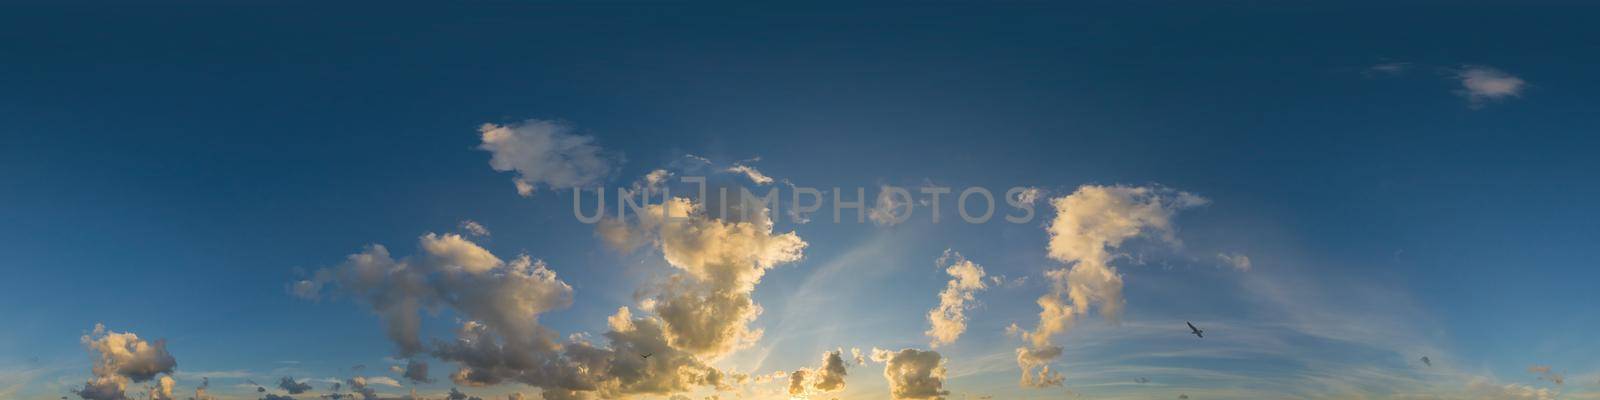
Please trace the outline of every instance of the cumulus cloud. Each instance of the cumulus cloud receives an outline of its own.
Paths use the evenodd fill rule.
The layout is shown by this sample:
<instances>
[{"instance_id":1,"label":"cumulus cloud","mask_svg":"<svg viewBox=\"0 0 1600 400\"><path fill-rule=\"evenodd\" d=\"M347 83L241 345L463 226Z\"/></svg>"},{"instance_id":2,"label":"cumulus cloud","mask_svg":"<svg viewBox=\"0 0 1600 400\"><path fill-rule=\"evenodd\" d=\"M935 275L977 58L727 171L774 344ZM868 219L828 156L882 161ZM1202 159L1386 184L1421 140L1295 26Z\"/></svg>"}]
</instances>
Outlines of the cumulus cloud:
<instances>
[{"instance_id":1,"label":"cumulus cloud","mask_svg":"<svg viewBox=\"0 0 1600 400\"><path fill-rule=\"evenodd\" d=\"M429 377L428 371L429 365L424 361L413 358L408 360L406 365L403 370L402 376L410 381L420 383L431 383L432 381Z\"/></svg>"},{"instance_id":2,"label":"cumulus cloud","mask_svg":"<svg viewBox=\"0 0 1600 400\"><path fill-rule=\"evenodd\" d=\"M842 391L845 387L845 378L847 374L846 364L842 356L843 350L836 350L823 353L822 364L819 368L803 368L793 371L789 378L788 395L803 398L816 394Z\"/></svg>"},{"instance_id":3,"label":"cumulus cloud","mask_svg":"<svg viewBox=\"0 0 1600 400\"><path fill-rule=\"evenodd\" d=\"M352 392L358 395L364 400L375 400L379 398L378 394L374 388L370 387L367 378L363 376L356 376L346 380Z\"/></svg>"},{"instance_id":4,"label":"cumulus cloud","mask_svg":"<svg viewBox=\"0 0 1600 400\"><path fill-rule=\"evenodd\" d=\"M950 392L943 389L943 384L946 374L945 363L940 354L934 351L925 351L907 348L897 352L874 348L871 358L876 362L885 363L884 376L888 383L892 399L924 399L943 400Z\"/></svg>"},{"instance_id":5,"label":"cumulus cloud","mask_svg":"<svg viewBox=\"0 0 1600 400\"><path fill-rule=\"evenodd\" d=\"M420 238L421 255L395 260L383 245L372 245L362 252L349 256L344 264L316 272L314 279L297 283L297 294L317 294L327 285L335 285L340 291L362 299L383 319L390 339L399 347L400 355L408 357L423 351L425 347L418 333L421 309L427 307L450 306L474 321L492 321L499 333L514 340L506 345L516 350L554 347L547 341L555 335L537 323L538 314L570 305L573 290L541 261L531 259L525 255L505 261L457 234L427 234Z\"/></svg>"},{"instance_id":6,"label":"cumulus cloud","mask_svg":"<svg viewBox=\"0 0 1600 400\"><path fill-rule=\"evenodd\" d=\"M1047 344L1042 346L1020 347L1016 349L1016 361L1022 371L1022 375L1019 382L1021 386L1039 388L1063 385L1064 378L1060 373L1051 369L1049 363L1061 355L1063 350L1059 345Z\"/></svg>"},{"instance_id":7,"label":"cumulus cloud","mask_svg":"<svg viewBox=\"0 0 1600 400\"><path fill-rule=\"evenodd\" d=\"M1070 266L1045 272L1051 283L1050 292L1036 300L1041 308L1039 323L1030 332L1013 325L1010 331L1022 337L1028 346L1017 350L1017 362L1023 370L1021 385L1033 387L1053 386L1061 384L1061 376L1048 370L1048 363L1060 355L1061 349L1052 343L1053 337L1070 329L1077 318L1096 308L1103 317L1114 322L1118 320L1124 305L1122 276L1111 263L1116 256L1115 250L1128 240L1145 235L1169 243L1177 244L1172 217L1180 210L1207 204L1207 200L1189 193L1158 187L1140 187L1084 185L1069 195L1052 199L1051 203L1057 214L1048 226L1048 257Z\"/></svg>"},{"instance_id":8,"label":"cumulus cloud","mask_svg":"<svg viewBox=\"0 0 1600 400\"><path fill-rule=\"evenodd\" d=\"M281 378L278 384L279 388L291 394L300 394L312 390L312 386L307 382L300 382L288 376Z\"/></svg>"},{"instance_id":9,"label":"cumulus cloud","mask_svg":"<svg viewBox=\"0 0 1600 400\"><path fill-rule=\"evenodd\" d=\"M174 400L173 394L176 385L174 379L170 376L164 375L155 380L154 384L150 387L147 393L148 400Z\"/></svg>"},{"instance_id":10,"label":"cumulus cloud","mask_svg":"<svg viewBox=\"0 0 1600 400\"><path fill-rule=\"evenodd\" d=\"M464 220L459 223L459 228L463 231L473 236L483 237L492 235L491 233L484 225L472 220Z\"/></svg>"},{"instance_id":11,"label":"cumulus cloud","mask_svg":"<svg viewBox=\"0 0 1600 400\"><path fill-rule=\"evenodd\" d=\"M1472 107L1481 107L1487 103L1520 96L1526 85L1523 79L1491 67L1481 66L1467 66L1458 72L1457 77L1460 81L1462 88L1459 93L1468 99Z\"/></svg>"},{"instance_id":12,"label":"cumulus cloud","mask_svg":"<svg viewBox=\"0 0 1600 400\"><path fill-rule=\"evenodd\" d=\"M1220 261L1238 271L1245 272L1252 270L1252 263L1250 258L1246 255L1241 254L1219 253L1217 256Z\"/></svg>"},{"instance_id":13,"label":"cumulus cloud","mask_svg":"<svg viewBox=\"0 0 1600 400\"><path fill-rule=\"evenodd\" d=\"M662 318L671 345L704 358L715 359L758 340L762 333L747 326L762 312L750 295L768 270L782 264L799 260L807 243L794 233L774 233L769 209L742 198L742 207L756 211L745 220L726 220L710 217L702 205L683 198L673 198L662 203L650 205L637 215L635 223L617 225L618 235L640 238L660 250L667 263L679 271L652 289L656 294L648 300L646 309Z\"/></svg>"},{"instance_id":14,"label":"cumulus cloud","mask_svg":"<svg viewBox=\"0 0 1600 400\"><path fill-rule=\"evenodd\" d=\"M681 198L651 206L634 221L618 225L624 235L636 235L655 246L678 273L645 291L655 294L641 302L642 315L624 306L608 319L607 344L590 343L584 334L562 338L536 321L541 314L570 305L573 290L542 262L524 256L505 261L459 235L426 234L419 240L420 255L396 259L382 245L373 245L337 266L317 271L313 278L296 284L312 295L331 290L360 299L382 318L391 339L405 358L424 352L459 367L449 378L464 387L519 382L543 389L544 398L618 398L637 394L668 395L701 386L725 389L732 380L706 363L759 339L761 332L748 326L761 311L750 295L768 268L799 259L805 243L792 233L775 234L766 208L747 220L731 221L707 217L700 206ZM464 319L454 339L425 345L419 334L420 311L439 308L452 310ZM349 381L353 390L364 393L377 377Z\"/></svg>"},{"instance_id":15,"label":"cumulus cloud","mask_svg":"<svg viewBox=\"0 0 1600 400\"><path fill-rule=\"evenodd\" d=\"M528 120L521 123L504 125L484 124L479 129L483 140L478 149L491 152L490 166L497 171L513 171L517 173L514 183L519 194L530 197L540 185L554 189L595 187L610 174L617 159L594 143L594 137L574 133L572 127L562 122L541 120Z\"/></svg>"},{"instance_id":16,"label":"cumulus cloud","mask_svg":"<svg viewBox=\"0 0 1600 400\"><path fill-rule=\"evenodd\" d=\"M965 310L971 307L968 303L974 301L974 294L987 288L984 269L979 265L968 260L952 249L947 249L937 262L951 277L946 286L939 294L940 304L926 314L931 328L924 333L932 339L930 345L936 348L941 345L953 343L966 329L966 321Z\"/></svg>"},{"instance_id":17,"label":"cumulus cloud","mask_svg":"<svg viewBox=\"0 0 1600 400\"><path fill-rule=\"evenodd\" d=\"M176 366L175 358L167 351L164 340L147 342L131 332L110 332L101 324L96 324L91 333L83 336L79 339L95 356L91 369L94 377L75 393L87 400L118 400L127 399L125 391L128 384L149 381L162 374L166 375L156 382L150 393L163 393L170 398L173 381L170 377Z\"/></svg>"}]
</instances>

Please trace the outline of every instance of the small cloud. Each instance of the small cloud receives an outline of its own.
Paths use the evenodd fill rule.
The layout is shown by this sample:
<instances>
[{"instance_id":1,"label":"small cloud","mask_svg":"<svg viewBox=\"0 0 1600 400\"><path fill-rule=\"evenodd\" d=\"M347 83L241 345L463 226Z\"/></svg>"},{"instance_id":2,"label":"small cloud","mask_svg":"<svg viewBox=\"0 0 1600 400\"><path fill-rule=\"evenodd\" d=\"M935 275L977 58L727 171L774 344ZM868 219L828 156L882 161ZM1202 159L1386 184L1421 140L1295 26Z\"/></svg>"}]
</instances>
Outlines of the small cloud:
<instances>
[{"instance_id":1,"label":"small cloud","mask_svg":"<svg viewBox=\"0 0 1600 400\"><path fill-rule=\"evenodd\" d=\"M1528 372L1540 375L1537 379L1548 381L1558 385L1563 385L1565 380L1564 375L1553 371L1550 366L1533 365L1528 368Z\"/></svg>"},{"instance_id":2,"label":"small cloud","mask_svg":"<svg viewBox=\"0 0 1600 400\"><path fill-rule=\"evenodd\" d=\"M605 151L595 143L594 137L575 133L571 126L560 121L528 120L523 122L505 125L485 124L479 128L482 142L478 148L492 154L490 165L496 171L517 173L513 181L519 194L526 197L531 196L540 184L552 189L581 188L598 186L613 170L620 157Z\"/></svg>"},{"instance_id":3,"label":"small cloud","mask_svg":"<svg viewBox=\"0 0 1600 400\"><path fill-rule=\"evenodd\" d=\"M911 193L903 188L886 185L882 185L878 193L874 207L867 211L869 220L878 226L893 226L905 221L910 217L913 211Z\"/></svg>"},{"instance_id":4,"label":"small cloud","mask_svg":"<svg viewBox=\"0 0 1600 400\"><path fill-rule=\"evenodd\" d=\"M1523 79L1491 67L1481 66L1468 66L1458 72L1457 76L1463 88L1457 92L1469 100L1471 107L1478 108L1489 102L1498 101L1514 97L1519 97L1527 84Z\"/></svg>"},{"instance_id":5,"label":"small cloud","mask_svg":"<svg viewBox=\"0 0 1600 400\"><path fill-rule=\"evenodd\" d=\"M463 231L475 236L483 237L490 236L491 232L481 224L472 220L464 220L459 223L459 228Z\"/></svg>"},{"instance_id":6,"label":"small cloud","mask_svg":"<svg viewBox=\"0 0 1600 400\"><path fill-rule=\"evenodd\" d=\"M278 387L286 391L290 394L300 394L312 390L312 387L309 383L297 381L290 377L282 377L278 383Z\"/></svg>"},{"instance_id":7,"label":"small cloud","mask_svg":"<svg viewBox=\"0 0 1600 400\"><path fill-rule=\"evenodd\" d=\"M1252 264L1251 260L1247 255L1239 254L1219 253L1217 256L1222 262L1241 272L1249 272L1252 268Z\"/></svg>"},{"instance_id":8,"label":"small cloud","mask_svg":"<svg viewBox=\"0 0 1600 400\"><path fill-rule=\"evenodd\" d=\"M431 383L432 381L428 376L428 364L422 360L410 359L402 370L402 376L413 382L422 383Z\"/></svg>"},{"instance_id":9,"label":"small cloud","mask_svg":"<svg viewBox=\"0 0 1600 400\"><path fill-rule=\"evenodd\" d=\"M1402 74L1412 67L1412 63L1406 62L1388 62L1374 65L1370 67L1365 71L1367 75L1371 76L1376 75L1386 75L1390 76Z\"/></svg>"},{"instance_id":10,"label":"small cloud","mask_svg":"<svg viewBox=\"0 0 1600 400\"><path fill-rule=\"evenodd\" d=\"M773 183L774 179L764 174L760 171L747 165L740 164L726 169L725 171L731 173L741 174L749 179L753 182L759 185L767 185Z\"/></svg>"}]
</instances>

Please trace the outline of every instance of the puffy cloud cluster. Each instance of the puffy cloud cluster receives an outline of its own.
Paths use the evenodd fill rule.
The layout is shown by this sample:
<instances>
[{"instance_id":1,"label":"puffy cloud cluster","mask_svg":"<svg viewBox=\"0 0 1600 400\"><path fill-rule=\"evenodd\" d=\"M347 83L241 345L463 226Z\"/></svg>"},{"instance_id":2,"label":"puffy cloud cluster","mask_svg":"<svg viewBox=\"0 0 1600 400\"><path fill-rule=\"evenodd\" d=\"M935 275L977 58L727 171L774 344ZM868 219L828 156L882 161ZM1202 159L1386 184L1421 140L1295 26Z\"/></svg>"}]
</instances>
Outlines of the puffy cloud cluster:
<instances>
[{"instance_id":1,"label":"puffy cloud cluster","mask_svg":"<svg viewBox=\"0 0 1600 400\"><path fill-rule=\"evenodd\" d=\"M656 294L645 302L644 308L656 314L664 323L669 342L675 347L707 359L715 359L746 346L760 338L762 332L748 326L762 311L750 295L768 270L784 263L799 260L807 243L793 232L776 234L767 208L751 204L747 198L742 201L741 210L755 210L747 216L745 220L727 220L710 217L702 205L683 198L675 198L647 206L638 214L633 224L611 221L601 234L616 241L652 243L679 272L653 289Z\"/></svg>"},{"instance_id":2,"label":"puffy cloud cluster","mask_svg":"<svg viewBox=\"0 0 1600 400\"><path fill-rule=\"evenodd\" d=\"M459 368L449 376L456 384L473 386L518 382L542 388L546 399L613 398L641 394L667 395L705 386L721 389L732 385L732 379L705 363L751 343L762 333L747 326L761 311L750 295L767 269L799 258L805 243L792 233L774 234L766 209L747 221L727 221L709 218L688 200L675 199L667 204L653 205L632 224L618 224L620 230L655 245L679 273L653 288L656 294L642 302L643 316L623 306L609 320L606 346L593 344L580 334L565 339L537 322L539 314L571 305L573 290L542 262L523 256L505 261L460 235L425 234L420 240L421 254L396 260L382 245L373 245L337 266L317 271L312 278L294 284L295 294L315 299L330 288L363 300L383 321L401 356L410 357L425 351L439 359L456 363ZM452 309L465 320L452 341L435 340L428 347L418 333L422 309ZM413 360L406 369L408 379L426 378L425 365ZM369 381L352 379L349 386L366 398Z\"/></svg>"},{"instance_id":3,"label":"puffy cloud cluster","mask_svg":"<svg viewBox=\"0 0 1600 400\"><path fill-rule=\"evenodd\" d=\"M147 398L151 400L174 400L173 394L176 385L175 381L171 376L163 375L158 378L152 386L148 389Z\"/></svg>"},{"instance_id":4,"label":"puffy cloud cluster","mask_svg":"<svg viewBox=\"0 0 1600 400\"><path fill-rule=\"evenodd\" d=\"M422 383L431 383L432 381L428 375L429 365L425 362L414 358L408 360L402 372L403 377L413 382Z\"/></svg>"},{"instance_id":5,"label":"puffy cloud cluster","mask_svg":"<svg viewBox=\"0 0 1600 400\"><path fill-rule=\"evenodd\" d=\"M942 389L946 373L945 363L940 354L934 351L925 351L908 348L897 352L874 348L871 356L873 361L885 363L884 376L888 383L892 399L922 399L943 400L950 392Z\"/></svg>"},{"instance_id":6,"label":"puffy cloud cluster","mask_svg":"<svg viewBox=\"0 0 1600 400\"><path fill-rule=\"evenodd\" d=\"M1494 68L1482 66L1469 66L1459 71L1458 76L1462 88L1460 93L1467 98L1473 107L1480 107L1489 102L1520 96L1526 84L1525 80Z\"/></svg>"},{"instance_id":7,"label":"puffy cloud cluster","mask_svg":"<svg viewBox=\"0 0 1600 400\"><path fill-rule=\"evenodd\" d=\"M520 123L506 125L484 124L479 129L482 139L479 149L492 153L490 164L495 171L513 171L517 173L514 183L519 194L530 197L539 185L555 189L592 187L601 183L611 172L616 159L594 143L593 137L573 133L571 125L556 121L528 120Z\"/></svg>"},{"instance_id":8,"label":"puffy cloud cluster","mask_svg":"<svg viewBox=\"0 0 1600 400\"><path fill-rule=\"evenodd\" d=\"M814 394L836 392L845 389L845 378L847 374L846 364L842 356L842 349L823 353L822 366L814 369L808 368L797 369L790 374L787 392L790 396L805 397Z\"/></svg>"},{"instance_id":9,"label":"puffy cloud cluster","mask_svg":"<svg viewBox=\"0 0 1600 400\"><path fill-rule=\"evenodd\" d=\"M937 262L951 277L946 286L939 294L940 304L928 313L927 317L930 323L930 329L924 333L932 339L930 345L936 348L941 345L953 343L966 329L965 310L971 307L967 303L974 301L974 294L987 288L984 269L979 265L968 260L953 250L947 249Z\"/></svg>"},{"instance_id":10,"label":"puffy cloud cluster","mask_svg":"<svg viewBox=\"0 0 1600 400\"><path fill-rule=\"evenodd\" d=\"M505 261L457 234L426 234L420 240L421 255L396 260L383 245L372 245L362 252L349 256L343 265L317 271L314 278L296 283L295 292L302 296L315 297L328 285L336 285L340 291L362 299L384 320L389 338L398 346L400 355L409 357L426 349L419 335L420 312L423 308L448 307L461 313L469 320L489 326L507 342L499 344L508 352L525 353L554 349L555 333L537 324L539 314L571 305L572 289L541 261L533 260L525 255ZM454 359L447 352L439 358Z\"/></svg>"},{"instance_id":11,"label":"puffy cloud cluster","mask_svg":"<svg viewBox=\"0 0 1600 400\"><path fill-rule=\"evenodd\" d=\"M1043 346L1020 347L1016 349L1016 362L1022 371L1022 375L1019 382L1023 387L1041 387L1060 386L1064 381L1064 377L1057 372L1051 370L1049 363L1060 356L1063 351L1062 347L1048 344Z\"/></svg>"},{"instance_id":12,"label":"puffy cloud cluster","mask_svg":"<svg viewBox=\"0 0 1600 400\"><path fill-rule=\"evenodd\" d=\"M379 398L379 396L375 388L370 387L367 378L362 376L356 376L346 380L352 392L359 395L362 400L375 400Z\"/></svg>"},{"instance_id":13,"label":"puffy cloud cluster","mask_svg":"<svg viewBox=\"0 0 1600 400\"><path fill-rule=\"evenodd\" d=\"M176 367L175 358L167 351L164 340L149 342L141 339L132 332L110 332L101 324L96 324L92 332L79 339L96 356L91 369L94 377L75 393L86 400L127 400L126 392L127 384L150 381L161 375L147 394L153 399L171 399L174 385L171 375Z\"/></svg>"},{"instance_id":14,"label":"puffy cloud cluster","mask_svg":"<svg viewBox=\"0 0 1600 400\"><path fill-rule=\"evenodd\" d=\"M282 377L277 386L290 394L300 394L312 390L312 386L308 383L304 382L300 382L290 377Z\"/></svg>"},{"instance_id":15,"label":"puffy cloud cluster","mask_svg":"<svg viewBox=\"0 0 1600 400\"><path fill-rule=\"evenodd\" d=\"M1085 185L1069 195L1052 199L1051 204L1058 213L1047 227L1049 235L1048 256L1070 266L1045 272L1051 283L1050 292L1036 300L1041 307L1039 324L1029 332L1013 325L1011 331L1023 337L1028 346L1017 350L1017 361L1022 370L1021 385L1033 387L1054 386L1062 383L1059 374L1048 371L1048 363L1060 355L1061 349L1052 343L1052 337L1069 330L1076 318L1096 307L1104 318L1114 321L1118 319L1124 306L1122 277L1111 263L1116 255L1115 250L1128 240L1142 236L1151 236L1169 243L1177 243L1172 218L1179 210L1207 204L1207 200L1191 194L1158 187L1142 187Z\"/></svg>"}]
</instances>

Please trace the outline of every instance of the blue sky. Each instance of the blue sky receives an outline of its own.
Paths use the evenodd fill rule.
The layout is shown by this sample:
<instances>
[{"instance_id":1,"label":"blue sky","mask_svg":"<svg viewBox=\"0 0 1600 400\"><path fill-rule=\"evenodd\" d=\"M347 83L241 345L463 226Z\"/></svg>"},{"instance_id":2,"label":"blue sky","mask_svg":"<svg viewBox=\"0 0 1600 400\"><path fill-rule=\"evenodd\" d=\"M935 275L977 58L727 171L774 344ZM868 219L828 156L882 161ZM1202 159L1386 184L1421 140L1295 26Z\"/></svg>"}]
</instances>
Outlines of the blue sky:
<instances>
[{"instance_id":1,"label":"blue sky","mask_svg":"<svg viewBox=\"0 0 1600 400\"><path fill-rule=\"evenodd\" d=\"M923 208L902 224L799 222L775 214L772 236L793 232L805 245L802 255L774 264L745 295L763 311L741 327L764 332L739 348L685 359L751 376L818 368L826 350L937 351L947 398L1357 398L1597 398L1600 387L1593 246L1600 235L1595 129L1598 9L1580 6L1049 5L579 6L501 4L469 8L8 7L0 19L0 197L0 321L0 398L72 399L94 374L96 325L164 343L177 365L169 375L184 398L209 377L208 395L253 399L284 376L315 381L302 400L327 394L329 383L366 376L382 396L442 397L453 387L486 398L541 391L523 382L470 387L449 378L460 365L424 350L432 383L412 383L387 369L401 357L371 304L332 280L316 300L293 296L293 285L377 243L397 258L424 253L418 237L456 233L510 264L520 253L545 262L570 289L570 304L538 314L537 324L561 336L587 331L600 349L619 306L649 321L650 289L692 270L668 260L671 239L646 233L639 248L620 252L571 214L571 185L546 182L530 197L517 194L512 179L571 166L560 162L525 171L493 169L479 126L496 123L521 135L542 135L537 121L559 121L562 136L597 146L604 172L575 186L629 187L658 169L740 188L867 188L869 207L879 187L1034 187L1044 194L1030 223L960 224L949 196L936 225ZM1125 305L1114 322L1096 305L1051 340L1063 353L1049 362L1062 384L1021 388L1014 350L1029 344L1005 328L1034 329L1053 282L1045 272L1082 266L1083 259L1052 257L1053 202L1085 188L1150 188L1136 203L1193 193L1208 204L1170 208L1171 242L1149 227L1110 251ZM931 348L928 315L951 278L936 261L949 248L1006 281L973 293L959 340ZM884 361L849 363L842 390L802 392L812 398L877 399L892 396ZM452 340L470 312L443 304L423 314L418 335L428 343ZM787 398L788 374L721 392L722 398ZM748 166L780 181L763 186L724 169ZM470 219L492 233L475 237L458 226ZM156 380L126 383L128 396L141 395ZM1228 265L1220 254L1250 258L1248 271ZM1207 329L1204 340L1188 335L1185 320ZM667 399L666 392L614 395ZM684 395L719 394L700 385Z\"/></svg>"}]
</instances>

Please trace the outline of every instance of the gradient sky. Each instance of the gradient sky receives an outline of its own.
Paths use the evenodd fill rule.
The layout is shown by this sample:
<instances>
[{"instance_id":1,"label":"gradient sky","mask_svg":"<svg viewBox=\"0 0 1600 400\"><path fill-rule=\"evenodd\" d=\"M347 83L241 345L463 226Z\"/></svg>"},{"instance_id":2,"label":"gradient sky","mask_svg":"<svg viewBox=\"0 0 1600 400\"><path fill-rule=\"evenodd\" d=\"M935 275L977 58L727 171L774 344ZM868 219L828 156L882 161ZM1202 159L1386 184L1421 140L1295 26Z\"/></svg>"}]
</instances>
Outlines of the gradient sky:
<instances>
[{"instance_id":1,"label":"gradient sky","mask_svg":"<svg viewBox=\"0 0 1600 400\"><path fill-rule=\"evenodd\" d=\"M762 338L711 365L753 375L817 367L825 350L930 349L927 316L950 277L935 263L948 248L1008 281L975 293L960 340L940 347L949 399L1166 398L1600 398L1600 324L1597 262L1600 126L1600 8L1592 6L1179 5L1131 5L640 6L314 7L4 7L0 14L0 329L0 399L78 398L96 355L79 340L96 326L165 341L182 398L208 377L212 396L250 400L284 376L312 381L311 400L351 376L370 377L381 396L441 397L453 387L487 399L540 390L520 383L466 388L448 379L456 364L427 355L433 383L412 383L389 371L398 350L367 303L349 296L295 297L291 285L377 243L398 257L421 253L419 236L462 232L461 221L476 221L493 233L468 238L505 260L522 253L543 261L574 289L570 306L540 314L539 323L563 336L586 331L599 342L618 306L640 311L638 291L674 274L658 247L619 252L571 214L571 189L547 186L520 197L511 172L492 169L479 126L559 121L603 150L609 170L588 184L626 188L657 168L765 190L722 168L745 164L783 182L812 187L936 186L1041 189L1036 219L1026 224L954 222L954 199L945 196L940 224L923 209L899 226L776 219L775 233L793 232L806 242L803 258L771 268L753 291ZM1050 201L1087 185L1166 188L1210 200L1171 217L1178 245L1145 234L1115 249L1126 304L1117 322L1090 313L1053 341L1065 349L1052 368L1064 374L1061 387L1020 388L1011 324L1032 328L1051 284L1044 272L1072 265L1049 256ZM811 398L889 399L883 362L849 365L845 389ZM452 340L463 316L446 306L423 317L422 339ZM782 378L718 394L724 398L787 398ZM1248 271L1227 264L1222 255L1249 257ZM1189 335L1184 320L1207 329L1204 340Z\"/></svg>"}]
</instances>

